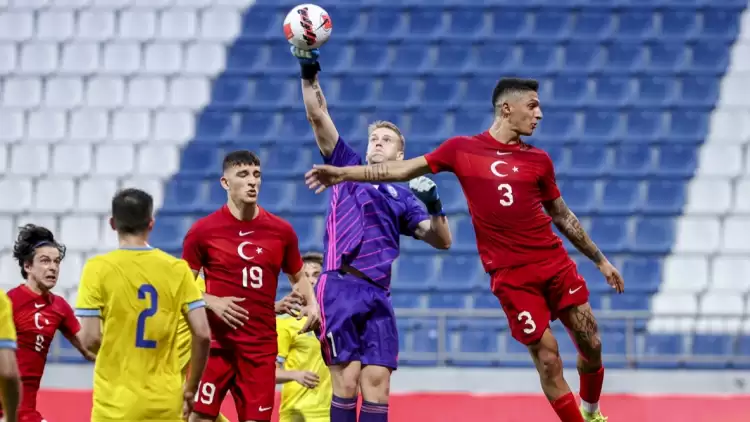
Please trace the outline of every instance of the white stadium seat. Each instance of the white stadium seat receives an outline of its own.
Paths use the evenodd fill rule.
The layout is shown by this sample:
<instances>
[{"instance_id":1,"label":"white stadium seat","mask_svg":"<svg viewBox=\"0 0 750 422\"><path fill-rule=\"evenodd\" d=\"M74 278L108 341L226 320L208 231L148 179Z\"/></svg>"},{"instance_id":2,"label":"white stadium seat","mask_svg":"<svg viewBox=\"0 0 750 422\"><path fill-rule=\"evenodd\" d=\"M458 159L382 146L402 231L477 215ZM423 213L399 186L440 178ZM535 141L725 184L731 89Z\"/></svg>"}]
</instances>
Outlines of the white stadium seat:
<instances>
[{"instance_id":1,"label":"white stadium seat","mask_svg":"<svg viewBox=\"0 0 750 422\"><path fill-rule=\"evenodd\" d=\"M0 251L6 250L12 248L15 238L16 234L15 223L13 217L6 215L0 215Z\"/></svg>"},{"instance_id":2,"label":"white stadium seat","mask_svg":"<svg viewBox=\"0 0 750 422\"><path fill-rule=\"evenodd\" d=\"M103 48L103 60L101 72L105 73L120 75L131 75L137 73L141 68L142 56L142 52L139 44L135 43L114 42L105 44Z\"/></svg>"},{"instance_id":3,"label":"white stadium seat","mask_svg":"<svg viewBox=\"0 0 750 422\"><path fill-rule=\"evenodd\" d=\"M83 82L81 78L75 77L56 77L52 78L48 78L45 83L45 96L43 101L44 107L69 109L79 107L83 102Z\"/></svg>"},{"instance_id":4,"label":"white stadium seat","mask_svg":"<svg viewBox=\"0 0 750 422\"><path fill-rule=\"evenodd\" d=\"M664 292L691 293L695 294L702 292L708 288L710 274L709 273L709 264L706 258L698 256L686 256L674 255L665 259L661 289Z\"/></svg>"},{"instance_id":5,"label":"white stadium seat","mask_svg":"<svg viewBox=\"0 0 750 422\"><path fill-rule=\"evenodd\" d=\"M750 217L731 217L726 219L725 219L723 227L723 250L728 252L737 253L750 253L750 224Z\"/></svg>"},{"instance_id":6,"label":"white stadium seat","mask_svg":"<svg viewBox=\"0 0 750 422\"><path fill-rule=\"evenodd\" d=\"M21 279L20 268L18 264L9 251L0 255L0 281L6 289L14 287L19 284Z\"/></svg>"},{"instance_id":7,"label":"white stadium seat","mask_svg":"<svg viewBox=\"0 0 750 422\"><path fill-rule=\"evenodd\" d=\"M80 143L95 143L100 142L108 138L109 134L109 117L107 111L100 109L81 109L70 112L70 119L68 141Z\"/></svg>"},{"instance_id":8,"label":"white stadium seat","mask_svg":"<svg viewBox=\"0 0 750 422\"><path fill-rule=\"evenodd\" d=\"M79 210L84 213L97 213L102 214L109 213L111 208L111 204L110 200L118 190L118 184L116 178L108 178L96 177L80 180L78 184L77 197L78 201L76 207Z\"/></svg>"},{"instance_id":9,"label":"white stadium seat","mask_svg":"<svg viewBox=\"0 0 750 422\"><path fill-rule=\"evenodd\" d=\"M60 289L72 289L78 286L84 262L82 254L77 252L68 252L61 264L59 278L57 287ZM59 240L64 243L64 238Z\"/></svg>"},{"instance_id":10,"label":"white stadium seat","mask_svg":"<svg viewBox=\"0 0 750 422\"><path fill-rule=\"evenodd\" d=\"M162 178L138 176L123 179L120 185L120 189L131 188L137 188L146 191L153 197L155 210L162 206L164 198L164 184Z\"/></svg>"},{"instance_id":11,"label":"white stadium seat","mask_svg":"<svg viewBox=\"0 0 750 422\"><path fill-rule=\"evenodd\" d=\"M92 168L92 149L90 145L82 144L61 144L54 147L52 157L52 164L51 169L53 174L72 177L80 177L89 174Z\"/></svg>"},{"instance_id":12,"label":"white stadium seat","mask_svg":"<svg viewBox=\"0 0 750 422\"><path fill-rule=\"evenodd\" d=\"M741 325L742 317L745 312L745 302L743 298L735 294L717 293L711 293L705 294L701 300L699 311L701 315L698 320L695 328L697 332L704 333L737 332Z\"/></svg>"},{"instance_id":13,"label":"white stadium seat","mask_svg":"<svg viewBox=\"0 0 750 422\"><path fill-rule=\"evenodd\" d=\"M11 150L10 173L23 176L38 176L48 172L50 163L49 156L49 148L45 145L36 145L21 144L15 145Z\"/></svg>"},{"instance_id":14,"label":"white stadium seat","mask_svg":"<svg viewBox=\"0 0 750 422\"><path fill-rule=\"evenodd\" d=\"M0 42L7 41L15 41L15 42L28 40L33 37L34 27L33 14L27 11L18 11L12 12L8 11L0 12Z\"/></svg>"},{"instance_id":15,"label":"white stadium seat","mask_svg":"<svg viewBox=\"0 0 750 422\"><path fill-rule=\"evenodd\" d=\"M119 111L112 112L112 128L111 140L120 143L137 143L147 141L150 135L151 129L151 117L149 112L145 110L138 110L127 109Z\"/></svg>"},{"instance_id":16,"label":"white stadium seat","mask_svg":"<svg viewBox=\"0 0 750 422\"><path fill-rule=\"evenodd\" d=\"M95 174L111 176L123 176L132 174L134 167L134 149L132 145L111 144L97 145L94 157L94 168L93 170Z\"/></svg>"},{"instance_id":17,"label":"white stadium seat","mask_svg":"<svg viewBox=\"0 0 750 422\"><path fill-rule=\"evenodd\" d=\"M166 101L167 91L165 78L155 77L134 77L129 80L126 99L126 105L135 108L146 108L153 109L162 107Z\"/></svg>"},{"instance_id":18,"label":"white stadium seat","mask_svg":"<svg viewBox=\"0 0 750 422\"><path fill-rule=\"evenodd\" d=\"M720 215L725 213L732 207L732 187L727 179L715 178L694 179L689 185L685 212L692 215L701 214L709 214ZM710 201L705 199L710 197Z\"/></svg>"},{"instance_id":19,"label":"white stadium seat","mask_svg":"<svg viewBox=\"0 0 750 422\"><path fill-rule=\"evenodd\" d=\"M742 162L743 154L740 146L723 146L704 146L701 150L699 159L700 163L698 174L701 176L724 176L729 177L736 176L742 173Z\"/></svg>"},{"instance_id":20,"label":"white stadium seat","mask_svg":"<svg viewBox=\"0 0 750 422\"><path fill-rule=\"evenodd\" d=\"M98 76L89 78L86 89L86 105L91 107L118 108L123 104L126 96L125 89L125 84L122 78L114 76Z\"/></svg>"},{"instance_id":21,"label":"white stadium seat","mask_svg":"<svg viewBox=\"0 0 750 422\"><path fill-rule=\"evenodd\" d=\"M183 72L187 74L214 75L225 68L226 60L226 49L221 43L211 43L199 42L190 44L186 47L185 64Z\"/></svg>"},{"instance_id":22,"label":"white stadium seat","mask_svg":"<svg viewBox=\"0 0 750 422\"><path fill-rule=\"evenodd\" d=\"M686 216L678 221L676 230L677 236L675 241L674 250L678 252L710 253L718 250L721 244L721 224L717 218L703 217L694 217Z\"/></svg>"},{"instance_id":23,"label":"white stadium seat","mask_svg":"<svg viewBox=\"0 0 750 422\"><path fill-rule=\"evenodd\" d=\"M67 114L63 111L56 111L48 108L35 111L28 112L26 136L27 141L31 143L54 143L59 141L66 137L67 133Z\"/></svg>"},{"instance_id":24,"label":"white stadium seat","mask_svg":"<svg viewBox=\"0 0 750 422\"><path fill-rule=\"evenodd\" d=\"M38 180L34 188L34 202L33 206L34 210L43 213L66 213L74 209L75 203L75 184L73 179L56 178L44 179Z\"/></svg>"},{"instance_id":25,"label":"white stadium seat","mask_svg":"<svg viewBox=\"0 0 750 422\"><path fill-rule=\"evenodd\" d=\"M9 43L0 43L0 76L9 75L15 73L18 63L18 57L17 48L15 44Z\"/></svg>"},{"instance_id":26,"label":"white stadium seat","mask_svg":"<svg viewBox=\"0 0 750 422\"><path fill-rule=\"evenodd\" d=\"M176 173L179 169L179 160L180 156L178 147L167 145L151 145L139 147L136 169L136 173L147 176L156 176L166 178Z\"/></svg>"},{"instance_id":27,"label":"white stadium seat","mask_svg":"<svg viewBox=\"0 0 750 422\"><path fill-rule=\"evenodd\" d=\"M2 101L2 105L6 107L27 109L36 107L41 103L43 88L42 82L39 78L31 77L10 77L4 79L3 84Z\"/></svg>"},{"instance_id":28,"label":"white stadium seat","mask_svg":"<svg viewBox=\"0 0 750 422\"><path fill-rule=\"evenodd\" d=\"M151 40L155 37L157 24L155 11L144 8L133 8L135 9L124 10L119 13L119 26L118 39L123 40L144 41Z\"/></svg>"},{"instance_id":29,"label":"white stadium seat","mask_svg":"<svg viewBox=\"0 0 750 422\"><path fill-rule=\"evenodd\" d=\"M95 216L79 215L72 215L70 216L64 216L61 218L59 238L65 241L67 247L73 251L85 251L92 250L98 247L100 238L100 226L99 217Z\"/></svg>"},{"instance_id":30,"label":"white stadium seat","mask_svg":"<svg viewBox=\"0 0 750 422\"><path fill-rule=\"evenodd\" d=\"M746 178L738 180L735 185L734 192L734 211L738 213L746 214L750 214L750 177L746 177Z\"/></svg>"},{"instance_id":31,"label":"white stadium seat","mask_svg":"<svg viewBox=\"0 0 750 422\"><path fill-rule=\"evenodd\" d=\"M30 178L9 177L0 179L0 212L11 213L22 213L27 211L31 208L32 202L32 184Z\"/></svg>"},{"instance_id":32,"label":"white stadium seat","mask_svg":"<svg viewBox=\"0 0 750 422\"><path fill-rule=\"evenodd\" d=\"M24 136L26 124L25 123L25 115L23 111L4 109L0 109L0 129L0 144L9 143L13 143L19 140Z\"/></svg>"},{"instance_id":33,"label":"white stadium seat","mask_svg":"<svg viewBox=\"0 0 750 422\"><path fill-rule=\"evenodd\" d=\"M38 12L36 16L36 28L34 36L36 40L43 41L61 42L71 39L75 34L75 15L73 10L68 10L57 9L53 10L46 10Z\"/></svg>"},{"instance_id":34,"label":"white stadium seat","mask_svg":"<svg viewBox=\"0 0 750 422\"><path fill-rule=\"evenodd\" d=\"M169 75L175 75L180 73L183 65L183 49L181 45L177 43L150 43L144 47L143 53L144 55L143 62L144 66L142 70L142 74Z\"/></svg>"},{"instance_id":35,"label":"white stadium seat","mask_svg":"<svg viewBox=\"0 0 750 422\"><path fill-rule=\"evenodd\" d=\"M169 87L169 96L168 105L179 109L183 108L187 108L195 110L201 109L207 105L210 100L210 81L205 77L176 77L171 79Z\"/></svg>"},{"instance_id":36,"label":"white stadium seat","mask_svg":"<svg viewBox=\"0 0 750 422\"><path fill-rule=\"evenodd\" d=\"M160 18L158 24L157 38L164 40L185 41L196 38L198 23L196 15L196 11L188 8L175 8L166 10L160 14Z\"/></svg>"},{"instance_id":37,"label":"white stadium seat","mask_svg":"<svg viewBox=\"0 0 750 422\"><path fill-rule=\"evenodd\" d=\"M29 75L48 75L56 71L58 65L59 45L55 43L30 42L22 45L20 52L20 71Z\"/></svg>"},{"instance_id":38,"label":"white stadium seat","mask_svg":"<svg viewBox=\"0 0 750 422\"><path fill-rule=\"evenodd\" d=\"M745 120L746 112L741 109L730 109L726 110L715 110L711 116L711 125L712 129L709 135L708 143L720 145L723 144L735 144L744 143L750 141L750 124Z\"/></svg>"},{"instance_id":39,"label":"white stadium seat","mask_svg":"<svg viewBox=\"0 0 750 422\"><path fill-rule=\"evenodd\" d=\"M62 48L61 59L59 66L59 71L61 74L84 75L89 75L99 71L100 61L100 48L99 44L91 42L71 42L64 44Z\"/></svg>"},{"instance_id":40,"label":"white stadium seat","mask_svg":"<svg viewBox=\"0 0 750 422\"><path fill-rule=\"evenodd\" d=\"M695 325L695 317L698 311L698 307L696 295L687 293L681 294L676 293L668 295L658 295L654 296L651 305L653 316L648 325L649 331L656 332L691 332Z\"/></svg>"},{"instance_id":41,"label":"white stadium seat","mask_svg":"<svg viewBox=\"0 0 750 422\"><path fill-rule=\"evenodd\" d=\"M712 283L710 287L711 291L733 293L740 295L750 293L750 261L745 256L728 256L718 257L713 260L712 271Z\"/></svg>"},{"instance_id":42,"label":"white stadium seat","mask_svg":"<svg viewBox=\"0 0 750 422\"><path fill-rule=\"evenodd\" d=\"M241 28L241 15L235 11L230 9L214 8L201 11L200 16L201 26L200 24L201 31L200 38L207 41L227 42L236 38L240 32Z\"/></svg>"},{"instance_id":43,"label":"white stadium seat","mask_svg":"<svg viewBox=\"0 0 750 422\"><path fill-rule=\"evenodd\" d=\"M99 42L113 39L115 35L115 16L113 12L106 10L89 9L80 11L78 17L76 37L81 40L88 41L95 41Z\"/></svg>"},{"instance_id":44,"label":"white stadium seat","mask_svg":"<svg viewBox=\"0 0 750 422\"><path fill-rule=\"evenodd\" d=\"M153 141L159 143L182 144L193 137L195 133L195 117L193 113L188 111L158 111L154 113Z\"/></svg>"}]
</instances>

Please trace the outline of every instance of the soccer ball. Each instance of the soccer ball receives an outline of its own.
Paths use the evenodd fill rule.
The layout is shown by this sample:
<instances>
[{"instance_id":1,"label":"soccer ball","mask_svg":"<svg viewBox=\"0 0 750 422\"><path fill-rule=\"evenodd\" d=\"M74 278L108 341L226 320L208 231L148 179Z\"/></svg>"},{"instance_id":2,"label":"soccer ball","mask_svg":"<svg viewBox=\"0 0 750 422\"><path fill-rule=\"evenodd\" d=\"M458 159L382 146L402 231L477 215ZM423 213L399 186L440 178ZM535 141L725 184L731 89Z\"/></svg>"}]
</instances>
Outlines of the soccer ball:
<instances>
[{"instance_id":1,"label":"soccer ball","mask_svg":"<svg viewBox=\"0 0 750 422\"><path fill-rule=\"evenodd\" d=\"M318 48L325 44L331 35L332 27L332 22L327 12L319 6L312 4L304 4L294 7L285 17L283 29L286 37L289 42L296 47L305 50L309 50Z\"/></svg>"}]
</instances>

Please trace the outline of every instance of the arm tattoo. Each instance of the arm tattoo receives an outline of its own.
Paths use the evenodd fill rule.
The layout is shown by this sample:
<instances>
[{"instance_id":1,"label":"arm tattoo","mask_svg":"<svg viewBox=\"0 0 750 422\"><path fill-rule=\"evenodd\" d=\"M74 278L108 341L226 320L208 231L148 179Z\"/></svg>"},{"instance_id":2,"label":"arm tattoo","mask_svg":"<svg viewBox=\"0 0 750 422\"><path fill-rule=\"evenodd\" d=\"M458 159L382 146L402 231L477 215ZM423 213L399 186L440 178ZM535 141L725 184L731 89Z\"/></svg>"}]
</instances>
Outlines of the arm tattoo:
<instances>
[{"instance_id":1,"label":"arm tattoo","mask_svg":"<svg viewBox=\"0 0 750 422\"><path fill-rule=\"evenodd\" d=\"M319 86L317 82L312 84L312 88L314 89L316 98L317 100L318 106L322 108L324 107L324 100Z\"/></svg>"},{"instance_id":2,"label":"arm tattoo","mask_svg":"<svg viewBox=\"0 0 750 422\"><path fill-rule=\"evenodd\" d=\"M580 222L573 212L569 209L561 197L551 203L547 209L555 224L565 237L583 254L596 264L600 264L605 259L604 255L588 235L581 225Z\"/></svg>"},{"instance_id":3,"label":"arm tattoo","mask_svg":"<svg viewBox=\"0 0 750 422\"><path fill-rule=\"evenodd\" d=\"M388 168L385 163L380 163L378 164L365 166L364 173L366 181L382 181L390 175Z\"/></svg>"}]
</instances>

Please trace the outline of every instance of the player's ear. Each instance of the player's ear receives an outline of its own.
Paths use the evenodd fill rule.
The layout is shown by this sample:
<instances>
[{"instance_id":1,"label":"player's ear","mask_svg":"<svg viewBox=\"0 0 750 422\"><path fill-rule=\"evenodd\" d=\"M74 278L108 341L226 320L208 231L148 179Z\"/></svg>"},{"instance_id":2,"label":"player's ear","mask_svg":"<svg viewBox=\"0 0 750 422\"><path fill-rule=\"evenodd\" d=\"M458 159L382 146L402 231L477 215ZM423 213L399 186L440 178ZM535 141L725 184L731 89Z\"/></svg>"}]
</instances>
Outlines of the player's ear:
<instances>
[{"instance_id":1,"label":"player's ear","mask_svg":"<svg viewBox=\"0 0 750 422\"><path fill-rule=\"evenodd\" d=\"M404 158L404 152L405 151L401 150L397 152L397 157L396 155L397 160L403 160Z\"/></svg>"},{"instance_id":2,"label":"player's ear","mask_svg":"<svg viewBox=\"0 0 750 422\"><path fill-rule=\"evenodd\" d=\"M228 191L229 190L229 186L228 179L224 176L223 175L220 179L221 186L226 190Z\"/></svg>"},{"instance_id":3,"label":"player's ear","mask_svg":"<svg viewBox=\"0 0 750 422\"><path fill-rule=\"evenodd\" d=\"M152 231L155 224L155 219L152 217L149 222L148 227L148 231L150 232Z\"/></svg>"},{"instance_id":4,"label":"player's ear","mask_svg":"<svg viewBox=\"0 0 750 422\"><path fill-rule=\"evenodd\" d=\"M110 217L109 220L109 224L112 230L116 231L117 230L116 227L115 222L113 217Z\"/></svg>"}]
</instances>

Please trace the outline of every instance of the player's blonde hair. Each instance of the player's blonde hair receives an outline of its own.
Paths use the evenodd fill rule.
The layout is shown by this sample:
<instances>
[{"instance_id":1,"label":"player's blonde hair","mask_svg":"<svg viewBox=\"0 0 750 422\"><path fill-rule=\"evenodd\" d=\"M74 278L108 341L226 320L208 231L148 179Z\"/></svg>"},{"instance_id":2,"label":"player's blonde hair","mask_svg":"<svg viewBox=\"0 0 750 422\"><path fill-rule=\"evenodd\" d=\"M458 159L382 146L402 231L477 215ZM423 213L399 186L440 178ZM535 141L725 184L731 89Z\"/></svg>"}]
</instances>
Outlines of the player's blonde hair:
<instances>
[{"instance_id":1,"label":"player's blonde hair","mask_svg":"<svg viewBox=\"0 0 750 422\"><path fill-rule=\"evenodd\" d=\"M405 147L405 139L401 131L398 126L393 123L389 121L381 120L377 120L368 125L368 139L376 129L382 128L386 128L391 130L396 133L400 141L401 145L401 151L404 151Z\"/></svg>"}]
</instances>

